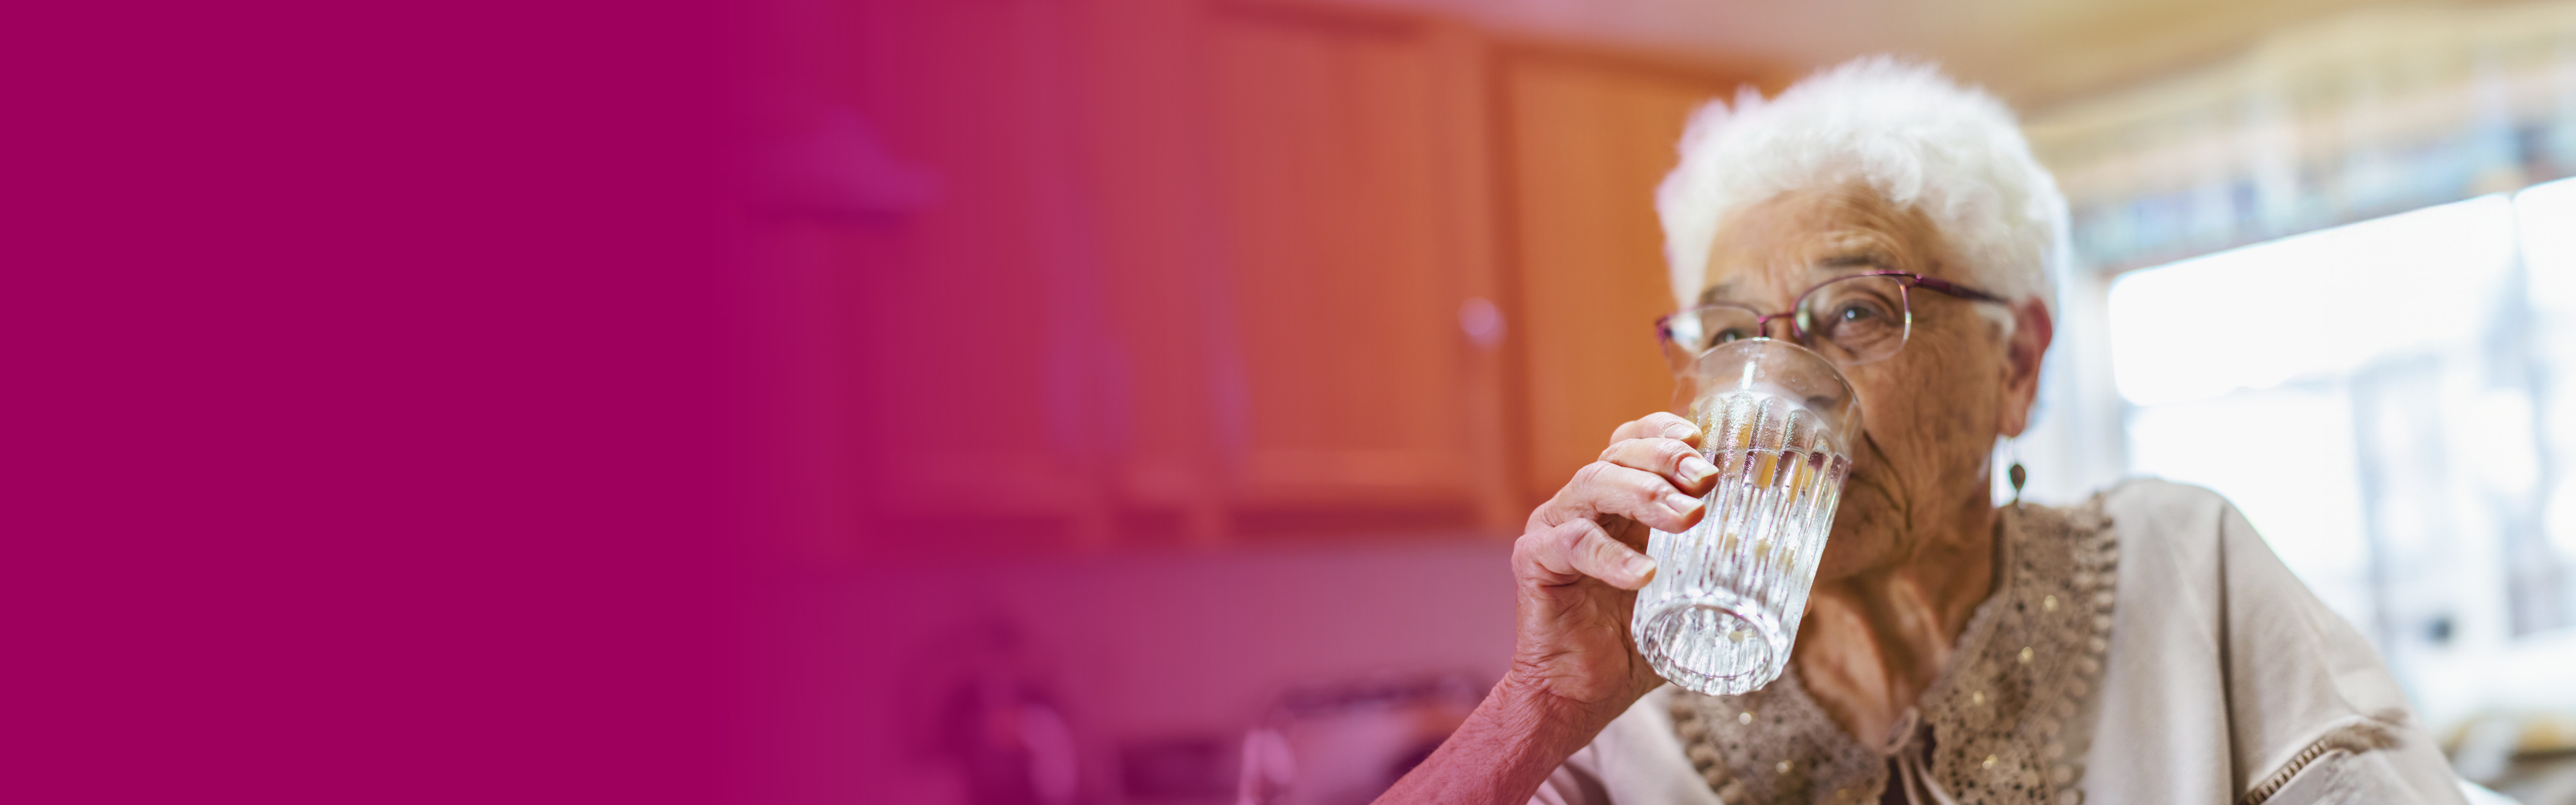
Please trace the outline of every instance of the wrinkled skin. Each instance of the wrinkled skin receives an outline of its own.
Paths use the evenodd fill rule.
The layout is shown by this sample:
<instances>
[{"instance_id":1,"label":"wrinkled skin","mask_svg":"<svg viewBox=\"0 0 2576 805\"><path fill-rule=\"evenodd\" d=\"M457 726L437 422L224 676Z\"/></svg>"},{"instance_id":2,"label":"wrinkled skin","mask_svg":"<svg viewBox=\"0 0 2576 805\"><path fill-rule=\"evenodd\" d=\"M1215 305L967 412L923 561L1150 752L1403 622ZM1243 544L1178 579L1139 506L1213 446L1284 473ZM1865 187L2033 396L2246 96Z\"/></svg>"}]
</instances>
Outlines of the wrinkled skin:
<instances>
[{"instance_id":1,"label":"wrinkled skin","mask_svg":"<svg viewBox=\"0 0 2576 805\"><path fill-rule=\"evenodd\" d=\"M1858 395L1864 430L1791 663L1822 707L1856 740L1877 745L1938 674L1973 608L1991 592L1997 575L1990 456L1998 435L2018 435L2026 421L2053 323L2037 298L1997 306L1917 290L1912 335L1896 356L1844 370ZM1513 552L1518 608L1515 662L1502 683L1448 742L1380 799L1380 803L1434 802L1524 803L1548 773L1640 697L1662 683L1637 653L1627 628L1635 593L1655 572L1642 552L1649 527L1675 532L1696 522L1714 469L1695 456L1700 433L1682 417L1656 412L1618 427L1604 453L1533 513ZM1919 211L1896 208L1865 188L1790 192L1738 212L1718 232L1703 297L1785 312L1800 292L1830 277L1878 269L1918 273L1975 286L1948 242Z\"/></svg>"},{"instance_id":2,"label":"wrinkled skin","mask_svg":"<svg viewBox=\"0 0 2576 805\"><path fill-rule=\"evenodd\" d=\"M1919 289L1912 293L1913 329L1903 349L1889 359L1844 369L1860 400L1864 431L1792 661L1810 693L1852 736L1874 744L1916 700L1944 665L1973 608L1990 593L1996 576L1990 462L1996 437L2020 433L2036 391L2039 361L2052 330L2044 307L2035 299L2008 306L1970 301ZM1866 189L1787 194L1731 219L1720 233L1703 299L1748 302L1767 310L1786 310L1799 292L1830 277L1867 270L1899 270L1976 286L1941 235L1919 211L1895 209Z\"/></svg>"}]
</instances>

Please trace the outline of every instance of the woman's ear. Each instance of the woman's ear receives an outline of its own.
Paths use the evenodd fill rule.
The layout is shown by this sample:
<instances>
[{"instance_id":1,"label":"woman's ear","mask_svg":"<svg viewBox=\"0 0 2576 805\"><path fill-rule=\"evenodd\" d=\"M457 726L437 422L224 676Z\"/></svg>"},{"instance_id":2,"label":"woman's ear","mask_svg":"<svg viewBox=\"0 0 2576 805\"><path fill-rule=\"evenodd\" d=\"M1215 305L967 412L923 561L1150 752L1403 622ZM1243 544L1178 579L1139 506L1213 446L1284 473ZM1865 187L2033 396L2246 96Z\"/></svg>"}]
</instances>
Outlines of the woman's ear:
<instances>
[{"instance_id":1,"label":"woman's ear","mask_svg":"<svg viewBox=\"0 0 2576 805\"><path fill-rule=\"evenodd\" d=\"M2013 305L2016 325L2007 345L2006 363L2004 367L2002 404L1998 431L2007 436L2019 436L2028 424L2028 417L2035 400L2042 361L2053 338L2053 321L2045 304L2033 296Z\"/></svg>"}]
</instances>

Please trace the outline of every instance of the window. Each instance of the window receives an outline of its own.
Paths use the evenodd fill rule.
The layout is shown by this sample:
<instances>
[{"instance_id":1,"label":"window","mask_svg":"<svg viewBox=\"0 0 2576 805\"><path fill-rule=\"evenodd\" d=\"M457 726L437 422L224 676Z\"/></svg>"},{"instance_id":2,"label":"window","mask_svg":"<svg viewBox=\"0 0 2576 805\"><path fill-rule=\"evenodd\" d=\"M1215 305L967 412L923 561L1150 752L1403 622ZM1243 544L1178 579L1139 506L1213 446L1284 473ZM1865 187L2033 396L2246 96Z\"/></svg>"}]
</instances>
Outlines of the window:
<instances>
[{"instance_id":1,"label":"window","mask_svg":"<svg viewBox=\"0 0 2576 805\"><path fill-rule=\"evenodd\" d=\"M2319 231L2129 273L2109 290L2108 323L2114 380L2125 401L2129 470L2213 488L2235 502L2288 565L2328 603L2374 639L2435 724L2484 703L2460 675L2511 654L2526 638L2576 627L2576 179Z\"/></svg>"}]
</instances>

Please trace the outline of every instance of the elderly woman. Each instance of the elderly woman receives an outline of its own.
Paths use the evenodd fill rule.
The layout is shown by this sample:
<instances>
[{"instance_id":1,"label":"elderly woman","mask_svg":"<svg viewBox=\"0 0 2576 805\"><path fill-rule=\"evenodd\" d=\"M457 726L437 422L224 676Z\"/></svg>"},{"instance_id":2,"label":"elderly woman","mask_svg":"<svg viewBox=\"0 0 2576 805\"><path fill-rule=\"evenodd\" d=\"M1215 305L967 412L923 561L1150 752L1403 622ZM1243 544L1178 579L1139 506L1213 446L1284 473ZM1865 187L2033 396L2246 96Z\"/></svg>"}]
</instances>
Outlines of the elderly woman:
<instances>
[{"instance_id":1,"label":"elderly woman","mask_svg":"<svg viewBox=\"0 0 2576 805\"><path fill-rule=\"evenodd\" d=\"M1716 469L1697 454L1698 429L1677 415L1654 413L1616 428L1607 449L1532 515L1516 546L1517 644L1512 669L1462 728L1379 802L1742 805L1746 803L2156 803L2459 802L2457 783L2365 640L2303 588L2229 503L2206 490L2150 481L2129 482L2070 509L1991 504L1992 446L2026 427L2053 329L2052 272L2064 262L2065 204L1999 102L1920 67L1872 58L1812 76L1775 98L1711 104L1694 118L1657 200L1681 317L1804 312L1734 328L1666 328L1706 335L1666 347L1687 356L1736 336L1815 340L1837 311L1805 310L1819 285L1870 272L1907 284L1911 332L1891 354L1842 367L1857 395L1865 428L1787 672L1765 688L1742 696L1706 696L1663 685L1627 632L1635 593L1658 569L1642 551L1650 528L1679 531L1698 521Z\"/></svg>"}]
</instances>

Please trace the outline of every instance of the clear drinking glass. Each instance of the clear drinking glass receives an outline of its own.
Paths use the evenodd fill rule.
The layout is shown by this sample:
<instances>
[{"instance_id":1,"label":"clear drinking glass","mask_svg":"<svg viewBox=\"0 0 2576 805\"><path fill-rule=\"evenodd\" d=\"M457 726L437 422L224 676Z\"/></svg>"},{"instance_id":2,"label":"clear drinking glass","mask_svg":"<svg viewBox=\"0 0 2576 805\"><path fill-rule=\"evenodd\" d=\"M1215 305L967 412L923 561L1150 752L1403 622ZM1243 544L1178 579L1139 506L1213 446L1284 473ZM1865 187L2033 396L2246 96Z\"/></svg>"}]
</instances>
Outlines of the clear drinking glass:
<instances>
[{"instance_id":1,"label":"clear drinking glass","mask_svg":"<svg viewBox=\"0 0 2576 805\"><path fill-rule=\"evenodd\" d=\"M1706 498L1702 522L1679 534L1653 530L1647 550L1659 571L1637 596L1631 627L1640 651L1661 677L1701 693L1732 695L1756 690L1777 678L1785 668L1851 464L1851 445L1859 433L1859 413L1850 385L1835 367L1816 353L1788 341L1756 337L1716 345L1681 373L1675 408L1703 429L1702 454L1721 470Z\"/></svg>"}]
</instances>

